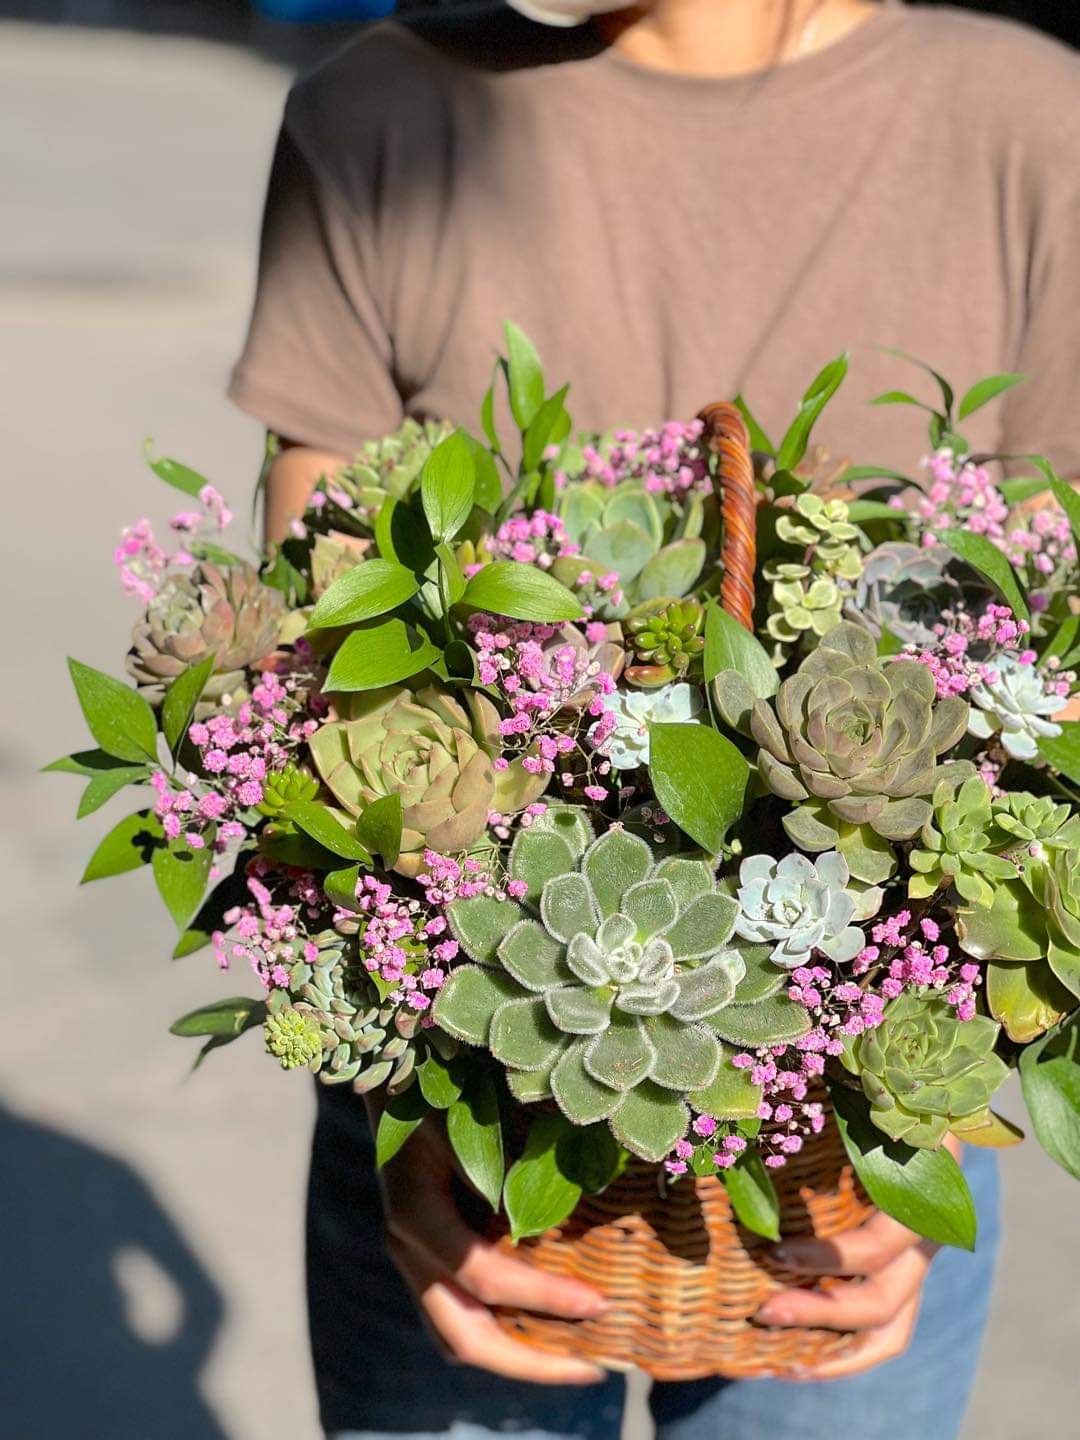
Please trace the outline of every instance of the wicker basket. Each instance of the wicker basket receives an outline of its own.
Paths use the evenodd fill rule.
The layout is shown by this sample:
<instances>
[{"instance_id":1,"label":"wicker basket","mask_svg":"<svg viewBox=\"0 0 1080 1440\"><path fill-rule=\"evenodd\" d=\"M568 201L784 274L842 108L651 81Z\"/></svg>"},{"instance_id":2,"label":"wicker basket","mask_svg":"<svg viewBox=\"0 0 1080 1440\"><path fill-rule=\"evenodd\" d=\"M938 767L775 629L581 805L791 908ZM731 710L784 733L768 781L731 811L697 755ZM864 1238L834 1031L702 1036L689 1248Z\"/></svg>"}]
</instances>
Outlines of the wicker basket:
<instances>
[{"instance_id":1,"label":"wicker basket","mask_svg":"<svg viewBox=\"0 0 1080 1440\"><path fill-rule=\"evenodd\" d=\"M564 1226L513 1247L506 1237L499 1244L536 1268L590 1282L610 1298L610 1310L601 1320L567 1322L522 1312L501 1312L500 1323L518 1339L544 1349L568 1352L618 1370L637 1367L659 1380L691 1380L708 1376L753 1377L782 1374L838 1353L851 1341L833 1332L803 1329L770 1330L748 1322L770 1291L808 1279L785 1271L767 1258L768 1245L738 1226L721 1180L684 1178L666 1190L661 1168L633 1160L622 1177L601 1195L584 1199ZM756 495L748 433L736 407L719 403L702 412L706 442L717 457L724 519L722 602L728 612L752 630ZM830 1236L854 1228L870 1212L846 1159L830 1112L825 1131L774 1175L781 1204L781 1234Z\"/></svg>"}]
</instances>

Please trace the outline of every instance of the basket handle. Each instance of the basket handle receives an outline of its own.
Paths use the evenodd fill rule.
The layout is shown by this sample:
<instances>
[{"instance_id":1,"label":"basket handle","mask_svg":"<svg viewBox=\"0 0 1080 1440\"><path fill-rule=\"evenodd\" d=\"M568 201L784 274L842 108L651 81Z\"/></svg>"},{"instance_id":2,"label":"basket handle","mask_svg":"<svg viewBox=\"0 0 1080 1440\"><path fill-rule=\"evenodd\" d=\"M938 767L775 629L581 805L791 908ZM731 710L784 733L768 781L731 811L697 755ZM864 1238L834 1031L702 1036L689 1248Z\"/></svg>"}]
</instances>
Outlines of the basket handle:
<instances>
[{"instance_id":1,"label":"basket handle","mask_svg":"<svg viewBox=\"0 0 1080 1440\"><path fill-rule=\"evenodd\" d=\"M720 492L723 523L721 602L725 611L753 633L754 577L756 554L756 488L748 429L738 408L729 402L718 402L703 409L698 417L704 424L703 441L710 452L717 456L717 482Z\"/></svg>"}]
</instances>

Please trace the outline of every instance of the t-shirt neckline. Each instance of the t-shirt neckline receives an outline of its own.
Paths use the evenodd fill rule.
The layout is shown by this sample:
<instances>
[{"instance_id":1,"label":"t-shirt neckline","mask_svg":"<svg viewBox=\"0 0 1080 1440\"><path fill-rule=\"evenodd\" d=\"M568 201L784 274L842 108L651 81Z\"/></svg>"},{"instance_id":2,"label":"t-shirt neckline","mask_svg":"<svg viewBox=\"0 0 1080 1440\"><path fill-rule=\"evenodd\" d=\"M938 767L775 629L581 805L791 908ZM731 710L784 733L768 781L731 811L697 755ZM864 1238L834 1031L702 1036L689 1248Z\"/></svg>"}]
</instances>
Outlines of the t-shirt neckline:
<instances>
[{"instance_id":1,"label":"t-shirt neckline","mask_svg":"<svg viewBox=\"0 0 1080 1440\"><path fill-rule=\"evenodd\" d=\"M609 45L583 62L595 82L600 80L628 96L664 101L670 105L699 110L757 99L773 102L791 96L849 72L886 45L906 19L902 7L885 2L880 11L825 48L778 65L738 75L694 75L644 66L627 58Z\"/></svg>"}]
</instances>

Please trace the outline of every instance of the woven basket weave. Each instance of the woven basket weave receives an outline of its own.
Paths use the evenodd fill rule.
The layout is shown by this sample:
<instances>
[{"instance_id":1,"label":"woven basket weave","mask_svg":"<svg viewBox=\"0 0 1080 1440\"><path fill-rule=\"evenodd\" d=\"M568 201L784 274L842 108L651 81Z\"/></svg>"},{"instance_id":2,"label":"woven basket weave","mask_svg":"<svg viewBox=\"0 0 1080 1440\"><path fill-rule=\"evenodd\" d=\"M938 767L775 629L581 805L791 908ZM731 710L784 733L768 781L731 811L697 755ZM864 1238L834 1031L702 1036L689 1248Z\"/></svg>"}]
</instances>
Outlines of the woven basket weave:
<instances>
[{"instance_id":1,"label":"woven basket weave","mask_svg":"<svg viewBox=\"0 0 1080 1440\"><path fill-rule=\"evenodd\" d=\"M506 1236L499 1243L518 1258L546 1271L587 1281L609 1297L610 1308L601 1320L568 1322L522 1312L500 1312L500 1323L518 1339L543 1349L568 1352L618 1370L637 1366L655 1379L684 1381L715 1375L750 1378L782 1374L843 1351L851 1339L833 1332L803 1329L771 1330L748 1323L770 1291L807 1281L805 1274L788 1273L767 1259L768 1246L736 1223L725 1188L718 1178L682 1178L665 1191L663 1169L633 1159L624 1174L599 1196L585 1198L562 1227L514 1246ZM752 630L756 492L748 433L736 407L721 403L703 410L704 440L716 456L724 519L722 603L728 613ZM784 1236L813 1233L825 1238L856 1227L870 1211L846 1161L829 1107L825 1131L773 1175L781 1205L780 1230Z\"/></svg>"}]
</instances>

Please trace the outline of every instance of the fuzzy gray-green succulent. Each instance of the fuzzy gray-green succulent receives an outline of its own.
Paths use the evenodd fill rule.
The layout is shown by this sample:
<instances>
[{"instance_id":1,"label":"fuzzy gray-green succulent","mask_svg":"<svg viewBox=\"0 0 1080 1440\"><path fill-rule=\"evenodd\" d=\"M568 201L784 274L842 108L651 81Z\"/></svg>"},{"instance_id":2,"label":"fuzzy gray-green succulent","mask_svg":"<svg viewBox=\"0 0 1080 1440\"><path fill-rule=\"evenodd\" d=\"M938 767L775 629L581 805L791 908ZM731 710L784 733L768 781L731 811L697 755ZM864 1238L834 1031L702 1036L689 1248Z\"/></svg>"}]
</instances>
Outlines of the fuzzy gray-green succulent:
<instances>
[{"instance_id":1,"label":"fuzzy gray-green succulent","mask_svg":"<svg viewBox=\"0 0 1080 1440\"><path fill-rule=\"evenodd\" d=\"M523 1102L553 1098L570 1122L581 1125L607 1120L616 1139L640 1157L658 1162L687 1130L690 1103L710 1113L737 1117L755 1114L756 1093L745 1073L731 1068L723 1042L753 1046L795 1039L808 1029L807 1012L780 995L783 972L763 970L760 954L747 958L731 945L737 903L718 887L712 868L705 860L677 857L657 861L647 841L617 826L596 839L583 814L553 807L543 819L518 835L510 854L510 877L526 885L522 902L481 897L456 902L449 911L453 933L472 962L453 971L434 1007L435 1023L458 1040L485 1047L505 1069L513 1096Z\"/></svg>"}]
</instances>

